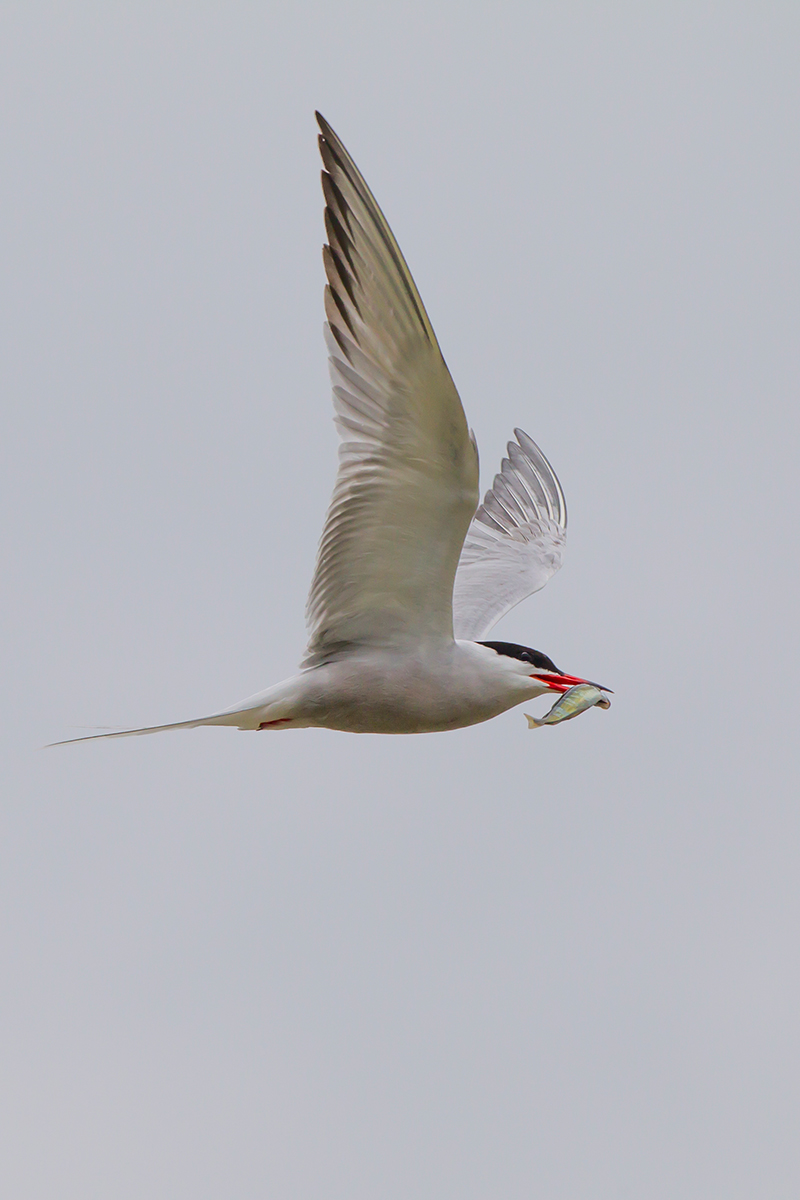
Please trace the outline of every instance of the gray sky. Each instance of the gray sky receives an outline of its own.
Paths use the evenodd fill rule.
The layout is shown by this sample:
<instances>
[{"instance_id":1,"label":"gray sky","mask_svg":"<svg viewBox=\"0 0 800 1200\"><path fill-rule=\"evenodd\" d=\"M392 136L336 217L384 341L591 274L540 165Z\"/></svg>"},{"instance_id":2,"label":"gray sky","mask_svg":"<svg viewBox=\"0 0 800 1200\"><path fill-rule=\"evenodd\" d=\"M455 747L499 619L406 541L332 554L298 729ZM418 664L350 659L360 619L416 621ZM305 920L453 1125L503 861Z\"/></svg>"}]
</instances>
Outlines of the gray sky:
<instances>
[{"instance_id":1,"label":"gray sky","mask_svg":"<svg viewBox=\"0 0 800 1200\"><path fill-rule=\"evenodd\" d=\"M800 1193L798 1020L800 895L796 709L800 13L794 4L449 4L253 5L5 3L0 21L3 140L2 570L3 787L0 833L0 1192L19 1200L261 1200L477 1200L795 1197ZM338 130L384 206L420 288L481 447L485 487L516 424L537 438L561 477L571 512L565 567L544 592L508 615L497 631L615 689L613 709L531 735L520 708L474 730L393 740L304 730L267 737L213 729L40 752L35 747L88 726L173 721L215 710L293 673L304 646L303 607L336 460L322 335L322 210L313 108Z\"/></svg>"}]
</instances>

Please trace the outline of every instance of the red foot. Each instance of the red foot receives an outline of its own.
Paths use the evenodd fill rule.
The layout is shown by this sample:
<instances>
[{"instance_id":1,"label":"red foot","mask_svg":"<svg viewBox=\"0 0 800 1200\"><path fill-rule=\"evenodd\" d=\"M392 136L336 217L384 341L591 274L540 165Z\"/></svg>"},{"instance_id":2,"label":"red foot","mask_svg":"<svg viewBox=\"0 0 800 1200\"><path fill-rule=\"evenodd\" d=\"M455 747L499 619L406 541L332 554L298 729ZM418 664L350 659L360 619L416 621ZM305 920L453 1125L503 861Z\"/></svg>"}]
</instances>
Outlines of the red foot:
<instances>
[{"instance_id":1,"label":"red foot","mask_svg":"<svg viewBox=\"0 0 800 1200\"><path fill-rule=\"evenodd\" d=\"M269 728L289 723L291 724L292 718L281 718L275 720L262 722L258 727L259 730L263 730Z\"/></svg>"}]
</instances>

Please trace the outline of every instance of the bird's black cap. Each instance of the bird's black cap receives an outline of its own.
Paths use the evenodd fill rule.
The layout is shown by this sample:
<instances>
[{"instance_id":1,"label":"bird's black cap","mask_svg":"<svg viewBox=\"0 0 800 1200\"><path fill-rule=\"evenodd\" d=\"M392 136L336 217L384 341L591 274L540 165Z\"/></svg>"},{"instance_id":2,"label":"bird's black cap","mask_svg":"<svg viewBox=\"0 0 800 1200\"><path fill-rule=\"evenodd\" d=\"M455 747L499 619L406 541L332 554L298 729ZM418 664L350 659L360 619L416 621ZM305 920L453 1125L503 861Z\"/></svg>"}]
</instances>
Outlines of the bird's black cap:
<instances>
[{"instance_id":1,"label":"bird's black cap","mask_svg":"<svg viewBox=\"0 0 800 1200\"><path fill-rule=\"evenodd\" d=\"M551 671L560 675L562 673L548 656L532 648L516 644L499 641L485 641L477 643L487 647L499 654L514 658L531 664L539 669Z\"/></svg>"}]
</instances>

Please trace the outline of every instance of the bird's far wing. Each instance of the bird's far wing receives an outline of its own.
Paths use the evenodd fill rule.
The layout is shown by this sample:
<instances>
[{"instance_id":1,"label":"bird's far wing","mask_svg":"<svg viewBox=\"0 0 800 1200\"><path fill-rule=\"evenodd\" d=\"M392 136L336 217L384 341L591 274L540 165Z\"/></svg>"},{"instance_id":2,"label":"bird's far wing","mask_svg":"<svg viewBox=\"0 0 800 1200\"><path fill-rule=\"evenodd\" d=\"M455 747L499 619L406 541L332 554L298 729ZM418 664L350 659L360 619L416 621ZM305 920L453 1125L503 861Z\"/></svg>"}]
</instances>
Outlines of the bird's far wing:
<instances>
[{"instance_id":1,"label":"bird's far wing","mask_svg":"<svg viewBox=\"0 0 800 1200\"><path fill-rule=\"evenodd\" d=\"M355 164L329 125L319 116L327 244L323 250L327 280L325 303L336 421L341 437L338 474L322 537L307 606L310 639L304 666L323 662L350 645L388 645L431 637L452 637L452 588L463 540L479 499L477 451L471 441L462 406L413 280L386 221Z\"/></svg>"},{"instance_id":2,"label":"bird's far wing","mask_svg":"<svg viewBox=\"0 0 800 1200\"><path fill-rule=\"evenodd\" d=\"M566 538L567 512L563 492L554 471L536 444L523 431L516 429L517 442L508 442L508 455L470 526L466 537L456 575L453 602L455 637L466 640L481 640L503 615L524 599L544 586L560 567Z\"/></svg>"}]
</instances>

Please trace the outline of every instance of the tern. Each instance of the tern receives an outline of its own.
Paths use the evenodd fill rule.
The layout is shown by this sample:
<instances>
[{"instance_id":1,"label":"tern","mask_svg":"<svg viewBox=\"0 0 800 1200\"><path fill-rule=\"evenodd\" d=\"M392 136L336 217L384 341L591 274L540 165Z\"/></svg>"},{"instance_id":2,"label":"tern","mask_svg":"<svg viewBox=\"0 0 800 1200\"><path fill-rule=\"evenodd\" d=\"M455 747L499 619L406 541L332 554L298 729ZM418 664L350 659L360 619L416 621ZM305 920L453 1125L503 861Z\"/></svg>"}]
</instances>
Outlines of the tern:
<instances>
[{"instance_id":1,"label":"tern","mask_svg":"<svg viewBox=\"0 0 800 1200\"><path fill-rule=\"evenodd\" d=\"M567 510L562 488L545 455L520 428L480 506L478 448L417 288L387 221L352 158L325 119L317 113L325 206L325 325L336 422L340 436L338 472L322 535L307 605L308 646L298 674L223 711L197 719L72 739L80 741L209 726L262 730L317 727L360 733L405 734L453 730L488 720L522 702L590 682L562 672L547 655L527 646L485 639L496 622L521 601L543 587L561 565L567 527Z\"/></svg>"}]
</instances>

